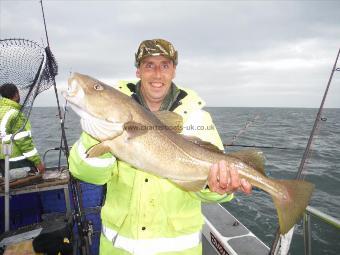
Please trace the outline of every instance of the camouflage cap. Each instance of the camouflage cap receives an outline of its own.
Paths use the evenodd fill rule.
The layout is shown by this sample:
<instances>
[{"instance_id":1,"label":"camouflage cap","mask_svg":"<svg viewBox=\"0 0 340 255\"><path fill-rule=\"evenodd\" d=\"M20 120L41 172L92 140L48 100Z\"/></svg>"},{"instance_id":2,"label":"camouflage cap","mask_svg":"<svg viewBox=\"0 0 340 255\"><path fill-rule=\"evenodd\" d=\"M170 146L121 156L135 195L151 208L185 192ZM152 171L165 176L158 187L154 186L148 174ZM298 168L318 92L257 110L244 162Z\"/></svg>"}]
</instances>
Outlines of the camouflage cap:
<instances>
[{"instance_id":1,"label":"camouflage cap","mask_svg":"<svg viewBox=\"0 0 340 255\"><path fill-rule=\"evenodd\" d=\"M163 56L167 57L173 61L174 65L177 65L178 61L178 54L177 52L171 43L163 39L153 39L149 40L146 40L142 41L138 48L137 52L135 54L135 66L138 67L142 59L149 56Z\"/></svg>"}]
</instances>

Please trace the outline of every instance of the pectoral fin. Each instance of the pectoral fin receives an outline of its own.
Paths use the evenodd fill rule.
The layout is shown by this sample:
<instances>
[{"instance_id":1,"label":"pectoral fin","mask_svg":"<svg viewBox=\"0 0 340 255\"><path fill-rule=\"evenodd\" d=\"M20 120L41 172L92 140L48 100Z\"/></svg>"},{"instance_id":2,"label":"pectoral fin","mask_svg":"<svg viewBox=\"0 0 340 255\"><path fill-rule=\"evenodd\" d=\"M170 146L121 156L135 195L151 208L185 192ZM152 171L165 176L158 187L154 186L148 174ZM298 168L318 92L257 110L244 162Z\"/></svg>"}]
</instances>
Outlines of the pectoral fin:
<instances>
[{"instance_id":1,"label":"pectoral fin","mask_svg":"<svg viewBox=\"0 0 340 255\"><path fill-rule=\"evenodd\" d=\"M170 180L182 189L186 191L190 191L197 192L201 190L206 186L207 182L207 180L200 180L190 181L176 180L172 180L172 179Z\"/></svg>"},{"instance_id":2,"label":"pectoral fin","mask_svg":"<svg viewBox=\"0 0 340 255\"><path fill-rule=\"evenodd\" d=\"M89 149L87 152L87 157L91 158L94 157L98 157L106 153L111 152L111 150L109 146L104 142L100 142L102 143L97 144L90 148Z\"/></svg>"}]
</instances>

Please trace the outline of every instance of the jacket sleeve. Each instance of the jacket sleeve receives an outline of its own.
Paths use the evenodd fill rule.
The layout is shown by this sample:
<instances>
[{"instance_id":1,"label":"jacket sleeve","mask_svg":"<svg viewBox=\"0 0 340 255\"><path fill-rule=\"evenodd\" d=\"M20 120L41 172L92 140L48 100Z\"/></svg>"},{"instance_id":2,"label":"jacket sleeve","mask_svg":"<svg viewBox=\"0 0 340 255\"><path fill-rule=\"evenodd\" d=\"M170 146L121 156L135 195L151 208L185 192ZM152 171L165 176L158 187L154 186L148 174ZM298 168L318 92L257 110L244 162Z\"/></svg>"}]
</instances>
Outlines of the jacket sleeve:
<instances>
[{"instance_id":1,"label":"jacket sleeve","mask_svg":"<svg viewBox=\"0 0 340 255\"><path fill-rule=\"evenodd\" d=\"M16 121L13 128L13 131L11 132L15 133L26 123L26 124L23 130L18 133L15 137L14 142L16 146L21 153L20 154L24 155L28 160L32 162L35 166L41 163L41 159L36 148L33 140L31 134L31 125L28 119L27 122L26 121L26 117L22 116L24 115L19 115L18 120L15 119L17 115L13 114L10 123L11 126L13 121Z\"/></svg>"},{"instance_id":2,"label":"jacket sleeve","mask_svg":"<svg viewBox=\"0 0 340 255\"><path fill-rule=\"evenodd\" d=\"M216 146L221 150L224 151L223 144L215 126L209 113L203 110L199 110L192 113L188 118L184 125L184 134L186 135L198 137L204 141L209 142ZM227 194L221 195L215 192L211 192L208 188L198 192L190 192L190 195L204 202L219 202L217 203L227 202L233 199L233 194Z\"/></svg>"},{"instance_id":3,"label":"jacket sleeve","mask_svg":"<svg viewBox=\"0 0 340 255\"><path fill-rule=\"evenodd\" d=\"M78 141L72 146L69 157L69 169L73 176L83 181L91 183L98 185L102 185L106 183L110 180L112 175L117 172L117 165L116 158L110 153L105 153L99 157L93 158L87 158L86 151L93 146L99 143L99 142L83 131Z\"/></svg>"}]
</instances>

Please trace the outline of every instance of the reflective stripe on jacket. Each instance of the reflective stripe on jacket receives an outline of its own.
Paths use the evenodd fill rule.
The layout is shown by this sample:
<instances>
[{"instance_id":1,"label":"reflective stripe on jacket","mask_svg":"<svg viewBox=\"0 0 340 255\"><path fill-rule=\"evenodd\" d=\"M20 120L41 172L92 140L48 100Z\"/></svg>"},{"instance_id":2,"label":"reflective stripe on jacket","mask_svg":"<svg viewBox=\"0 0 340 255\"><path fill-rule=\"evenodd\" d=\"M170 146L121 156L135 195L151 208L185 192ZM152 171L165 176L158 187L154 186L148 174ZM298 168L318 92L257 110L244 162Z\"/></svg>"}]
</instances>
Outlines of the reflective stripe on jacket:
<instances>
[{"instance_id":1,"label":"reflective stripe on jacket","mask_svg":"<svg viewBox=\"0 0 340 255\"><path fill-rule=\"evenodd\" d=\"M144 254L152 255L167 252L180 252L200 245L201 239L201 231L196 232L191 234L183 235L176 237L168 238L160 237L162 238L142 239L134 239L128 238L118 234L119 233L104 226L102 228L102 232L106 239L110 240L115 247L127 251L132 254L139 255L146 255Z\"/></svg>"},{"instance_id":2,"label":"reflective stripe on jacket","mask_svg":"<svg viewBox=\"0 0 340 255\"><path fill-rule=\"evenodd\" d=\"M31 126L28 120L23 130L17 133L16 133L24 124L26 120L25 116L21 113L19 113L20 109L20 105L14 101L6 98L0 98L0 135L1 143L8 143L13 135L14 133L12 152L10 156L10 161L13 162L22 160L27 159L33 162L34 165L38 165L41 161L40 157L31 137ZM0 159L4 159L5 155L2 153L2 148L0 148Z\"/></svg>"},{"instance_id":3,"label":"reflective stripe on jacket","mask_svg":"<svg viewBox=\"0 0 340 255\"><path fill-rule=\"evenodd\" d=\"M71 151L69 159L70 170L75 177L94 184L107 184L106 200L101 212L103 232L107 238L101 237L101 243L100 254L143 254L138 252L141 248L148 249L144 254L201 254L201 244L200 239L195 238L200 232L204 222L201 210L201 201L212 202L225 202L232 199L233 195L221 195L211 192L207 189L200 192L185 192L169 181L141 171L123 161L115 160L111 154L107 153L96 159L98 164L85 158L85 151L99 142L83 132L81 137ZM197 136L203 140L211 142L222 149L223 146L209 113L202 110L204 103L195 93L186 89L187 96L181 100L181 103L174 111L183 116L185 126L190 127L182 129L184 134ZM125 82L118 85L122 91L130 95ZM193 237L186 247L181 245L182 240L188 240ZM196 128L198 124L203 127L210 127L205 129ZM174 245L178 240L178 246Z\"/></svg>"}]
</instances>

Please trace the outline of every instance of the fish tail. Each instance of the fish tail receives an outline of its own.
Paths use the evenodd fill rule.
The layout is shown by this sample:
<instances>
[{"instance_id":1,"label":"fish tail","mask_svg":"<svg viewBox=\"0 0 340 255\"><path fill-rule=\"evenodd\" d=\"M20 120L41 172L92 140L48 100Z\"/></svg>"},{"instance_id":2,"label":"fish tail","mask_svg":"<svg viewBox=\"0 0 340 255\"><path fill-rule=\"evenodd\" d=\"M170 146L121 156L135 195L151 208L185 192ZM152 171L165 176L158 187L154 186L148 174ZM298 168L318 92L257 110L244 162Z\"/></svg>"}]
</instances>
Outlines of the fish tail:
<instances>
[{"instance_id":1,"label":"fish tail","mask_svg":"<svg viewBox=\"0 0 340 255\"><path fill-rule=\"evenodd\" d=\"M299 220L308 204L311 196L314 189L314 184L305 181L297 180L276 180L275 182L279 184L282 188L283 194L278 195L278 194L272 196L278 214L280 230L280 233L283 234L287 233L296 223Z\"/></svg>"}]
</instances>

